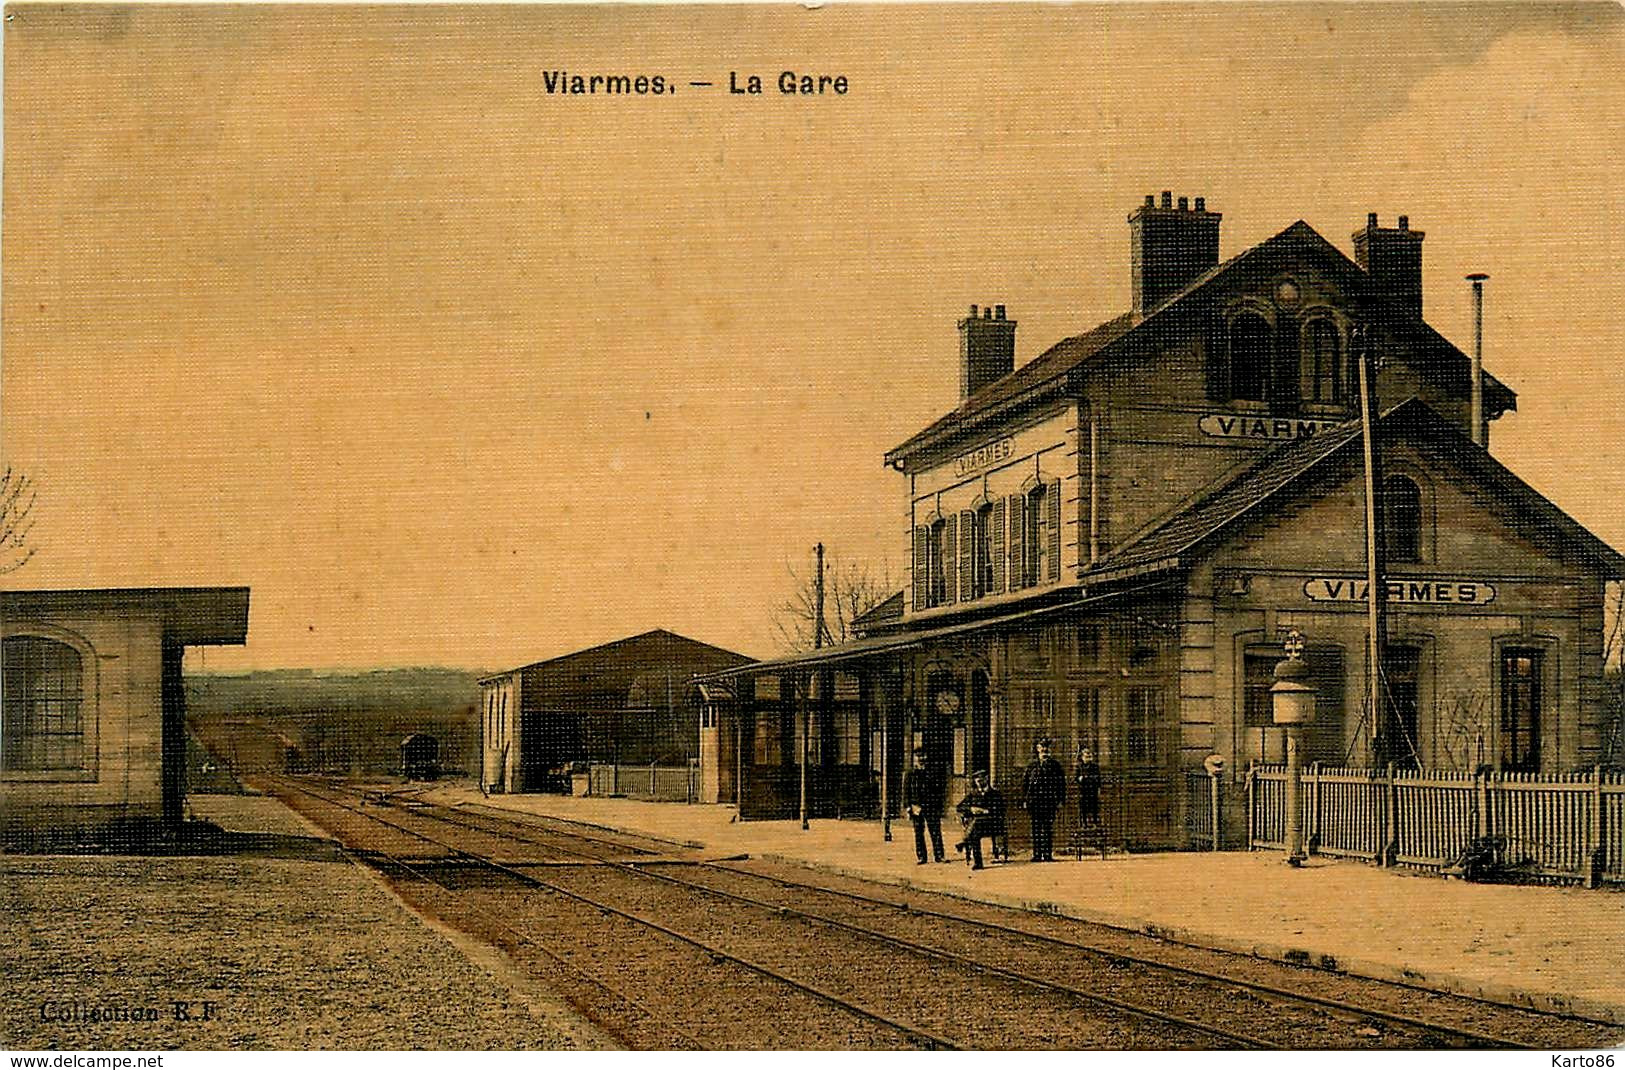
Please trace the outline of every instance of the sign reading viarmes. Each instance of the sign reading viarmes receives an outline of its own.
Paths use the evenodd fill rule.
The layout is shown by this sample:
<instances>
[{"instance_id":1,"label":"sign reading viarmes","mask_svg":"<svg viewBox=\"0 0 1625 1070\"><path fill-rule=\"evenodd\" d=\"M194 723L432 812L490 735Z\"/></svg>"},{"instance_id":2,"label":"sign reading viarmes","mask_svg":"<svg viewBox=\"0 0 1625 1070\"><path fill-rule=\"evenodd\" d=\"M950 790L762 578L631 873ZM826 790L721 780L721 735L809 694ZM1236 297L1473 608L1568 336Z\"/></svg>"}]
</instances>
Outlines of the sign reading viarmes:
<instances>
[{"instance_id":1,"label":"sign reading viarmes","mask_svg":"<svg viewBox=\"0 0 1625 1070\"><path fill-rule=\"evenodd\" d=\"M1204 434L1215 437L1255 438L1272 440L1305 437L1339 426L1344 421L1335 419L1288 418L1234 414L1221 414L1211 413L1199 417L1198 427Z\"/></svg>"},{"instance_id":2,"label":"sign reading viarmes","mask_svg":"<svg viewBox=\"0 0 1625 1070\"><path fill-rule=\"evenodd\" d=\"M1451 579L1391 579L1385 582L1386 600L1391 603L1466 606L1483 606L1495 601L1496 589L1489 583ZM1368 583L1362 579L1327 577L1315 577L1306 581L1303 588L1305 596L1316 602L1363 602L1367 599Z\"/></svg>"},{"instance_id":3,"label":"sign reading viarmes","mask_svg":"<svg viewBox=\"0 0 1625 1070\"><path fill-rule=\"evenodd\" d=\"M985 444L956 458L954 464L956 476L967 476L994 466L1010 458L1014 451L1014 438L1006 437L999 440Z\"/></svg>"}]
</instances>

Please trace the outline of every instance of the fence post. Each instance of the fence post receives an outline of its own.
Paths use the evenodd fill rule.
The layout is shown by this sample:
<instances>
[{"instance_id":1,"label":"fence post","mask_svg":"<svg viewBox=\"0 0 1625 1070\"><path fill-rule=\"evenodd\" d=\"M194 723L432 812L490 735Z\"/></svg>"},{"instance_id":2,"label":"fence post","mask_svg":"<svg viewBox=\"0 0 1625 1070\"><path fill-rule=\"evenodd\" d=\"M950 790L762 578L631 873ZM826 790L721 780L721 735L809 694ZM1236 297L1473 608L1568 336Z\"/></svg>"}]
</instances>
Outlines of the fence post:
<instances>
[{"instance_id":1,"label":"fence post","mask_svg":"<svg viewBox=\"0 0 1625 1070\"><path fill-rule=\"evenodd\" d=\"M1591 848L1588 852L1585 879L1585 887L1589 889L1597 887L1600 880L1604 860L1602 818L1603 813L1602 800L1602 766L1594 765L1591 772L1592 786L1590 811Z\"/></svg>"},{"instance_id":2,"label":"fence post","mask_svg":"<svg viewBox=\"0 0 1625 1070\"><path fill-rule=\"evenodd\" d=\"M1307 831L1306 850L1312 854L1317 853L1320 845L1321 813L1321 763L1317 761L1311 764L1309 772L1310 776L1310 821Z\"/></svg>"},{"instance_id":3,"label":"fence post","mask_svg":"<svg viewBox=\"0 0 1625 1070\"><path fill-rule=\"evenodd\" d=\"M1475 797L1476 801L1475 814L1475 838L1490 836L1489 779L1491 772L1481 768L1475 772Z\"/></svg>"},{"instance_id":4,"label":"fence post","mask_svg":"<svg viewBox=\"0 0 1625 1070\"><path fill-rule=\"evenodd\" d=\"M1386 803L1385 840L1379 865L1392 866L1397 865L1398 840L1398 805L1397 772L1395 763L1388 762L1386 774L1387 780Z\"/></svg>"},{"instance_id":5,"label":"fence post","mask_svg":"<svg viewBox=\"0 0 1625 1070\"><path fill-rule=\"evenodd\" d=\"M1220 798L1220 773L1216 771L1209 774L1210 782L1210 807L1212 824L1211 829L1211 851L1221 851Z\"/></svg>"},{"instance_id":6,"label":"fence post","mask_svg":"<svg viewBox=\"0 0 1625 1070\"><path fill-rule=\"evenodd\" d=\"M1256 763L1250 760L1247 775L1246 800L1247 812L1246 816L1247 846L1250 851L1253 847L1255 838L1255 818L1254 813L1255 803Z\"/></svg>"}]
</instances>

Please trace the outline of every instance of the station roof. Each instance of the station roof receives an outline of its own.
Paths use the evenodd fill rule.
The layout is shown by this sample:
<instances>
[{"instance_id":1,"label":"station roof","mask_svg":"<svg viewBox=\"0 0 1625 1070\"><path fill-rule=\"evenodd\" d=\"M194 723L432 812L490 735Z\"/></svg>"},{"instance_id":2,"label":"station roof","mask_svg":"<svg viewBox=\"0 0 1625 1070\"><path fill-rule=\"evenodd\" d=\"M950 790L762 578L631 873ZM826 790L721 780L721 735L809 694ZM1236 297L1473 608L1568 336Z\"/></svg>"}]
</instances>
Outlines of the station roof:
<instances>
[{"instance_id":1,"label":"station roof","mask_svg":"<svg viewBox=\"0 0 1625 1070\"><path fill-rule=\"evenodd\" d=\"M657 628L635 635L485 675L476 682L482 686L517 674L548 667L562 667L576 661L595 661L606 659L614 663L617 672L625 666L617 659L632 655L638 648L663 645L716 656L720 659L744 662L751 660L745 655L686 637L662 628Z\"/></svg>"},{"instance_id":2,"label":"station roof","mask_svg":"<svg viewBox=\"0 0 1625 1070\"><path fill-rule=\"evenodd\" d=\"M1026 623L1087 605L1144 594L1151 585L1099 592L1079 591L1077 596L1051 604L996 616L860 639L836 645L753 662L699 676L695 680L702 685L771 672L821 667L916 647L928 642L967 633Z\"/></svg>"},{"instance_id":3,"label":"station roof","mask_svg":"<svg viewBox=\"0 0 1625 1070\"><path fill-rule=\"evenodd\" d=\"M161 616L165 633L186 645L240 645L246 641L250 591L249 587L164 587L156 588L130 588L34 590L0 590L0 618L39 617L77 613L99 613L136 612Z\"/></svg>"},{"instance_id":4,"label":"station roof","mask_svg":"<svg viewBox=\"0 0 1625 1070\"><path fill-rule=\"evenodd\" d=\"M1125 313L1057 343L1032 360L962 401L956 408L887 453L885 463L892 466L1032 401L1053 396L1068 386L1070 375L1119 355L1132 354L1164 326L1173 321L1203 293L1234 281L1266 276L1284 259L1312 261L1377 309L1387 327L1409 344L1418 370L1430 368L1466 383L1470 376L1471 359L1413 312L1388 302L1372 286L1368 273L1301 219L1279 233L1204 272L1185 287L1143 315ZM1491 417L1516 408L1516 394L1488 372L1483 372L1484 404Z\"/></svg>"},{"instance_id":5,"label":"station roof","mask_svg":"<svg viewBox=\"0 0 1625 1070\"><path fill-rule=\"evenodd\" d=\"M1110 553L1094 572L1095 581L1182 566L1207 542L1233 525L1263 510L1335 456L1360 450L1362 425L1356 420L1266 453L1239 475L1219 480L1210 492L1191 506ZM1379 432L1402 433L1433 445L1493 490L1492 499L1572 549L1611 578L1625 578L1625 558L1519 478L1419 398L1412 398L1387 411L1379 419Z\"/></svg>"}]
</instances>

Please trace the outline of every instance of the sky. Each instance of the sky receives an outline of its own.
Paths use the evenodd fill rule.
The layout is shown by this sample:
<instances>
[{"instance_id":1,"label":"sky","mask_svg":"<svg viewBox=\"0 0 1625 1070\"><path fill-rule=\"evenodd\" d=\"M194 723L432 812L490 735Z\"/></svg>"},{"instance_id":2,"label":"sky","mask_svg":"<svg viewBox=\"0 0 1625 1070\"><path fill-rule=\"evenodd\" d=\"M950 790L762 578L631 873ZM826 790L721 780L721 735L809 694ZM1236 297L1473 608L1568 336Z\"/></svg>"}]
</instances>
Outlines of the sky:
<instances>
[{"instance_id":1,"label":"sky","mask_svg":"<svg viewBox=\"0 0 1625 1070\"><path fill-rule=\"evenodd\" d=\"M37 481L35 558L3 581L15 587L250 585L249 643L189 654L189 669L514 666L660 626L754 656L777 652L773 617L818 544L900 582L906 566L906 483L882 455L957 403L957 322L969 304L1004 303L1017 323L1017 363L1130 307L1127 215L1150 193L1199 196L1223 215L1222 258L1304 219L1346 253L1369 211L1423 231L1426 318L1466 351L1473 344L1468 272L1486 271L1485 366L1519 393L1518 409L1492 426L1493 454L1616 548L1625 538L1625 15L1614 5L1299 5L568 7L7 6L4 24L3 205L0 209L0 456ZM678 90L662 96L548 95L547 71L662 76ZM775 85L780 71L846 75L848 93L783 97ZM728 93L729 74L762 76L763 96Z\"/></svg>"}]
</instances>

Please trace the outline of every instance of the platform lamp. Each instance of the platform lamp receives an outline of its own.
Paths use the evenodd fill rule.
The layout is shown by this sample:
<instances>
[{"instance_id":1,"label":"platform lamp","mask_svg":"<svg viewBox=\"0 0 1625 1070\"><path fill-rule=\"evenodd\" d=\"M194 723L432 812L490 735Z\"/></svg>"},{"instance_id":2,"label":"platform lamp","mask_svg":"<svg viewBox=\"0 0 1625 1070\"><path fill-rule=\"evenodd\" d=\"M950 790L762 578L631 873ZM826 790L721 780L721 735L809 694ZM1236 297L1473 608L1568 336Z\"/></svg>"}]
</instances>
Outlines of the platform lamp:
<instances>
[{"instance_id":1,"label":"platform lamp","mask_svg":"<svg viewBox=\"0 0 1625 1070\"><path fill-rule=\"evenodd\" d=\"M1308 858L1304 850L1300 796L1300 758L1301 726L1313 722L1316 703L1316 690L1309 680L1309 668L1303 659L1305 644L1302 634L1295 629L1289 632L1284 644L1286 655L1274 668L1274 682L1270 690L1274 723L1285 729L1285 838L1286 862L1295 868Z\"/></svg>"}]
</instances>

